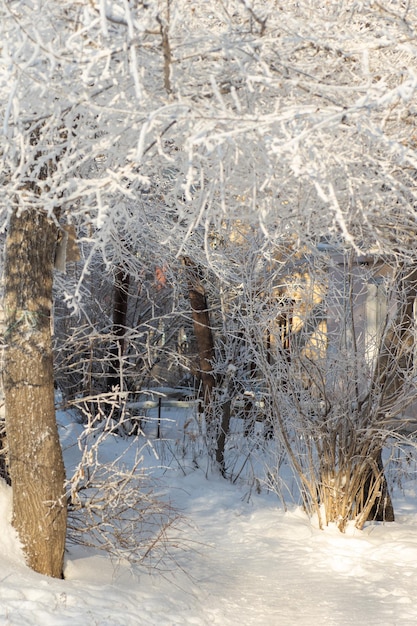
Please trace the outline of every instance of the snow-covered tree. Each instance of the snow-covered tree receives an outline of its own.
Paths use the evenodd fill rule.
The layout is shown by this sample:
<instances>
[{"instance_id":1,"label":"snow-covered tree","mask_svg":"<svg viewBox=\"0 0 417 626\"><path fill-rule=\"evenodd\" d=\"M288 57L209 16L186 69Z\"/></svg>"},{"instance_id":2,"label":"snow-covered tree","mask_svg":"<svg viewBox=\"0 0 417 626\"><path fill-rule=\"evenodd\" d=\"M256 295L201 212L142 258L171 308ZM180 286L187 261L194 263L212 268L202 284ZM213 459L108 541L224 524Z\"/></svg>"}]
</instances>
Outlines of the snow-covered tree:
<instances>
[{"instance_id":1,"label":"snow-covered tree","mask_svg":"<svg viewBox=\"0 0 417 626\"><path fill-rule=\"evenodd\" d=\"M138 0L59 2L55 0L19 0L0 3L0 98L5 105L1 117L1 221L5 228L10 216L32 211L52 220L58 228L73 223L91 243L91 257L86 259L77 290L67 294L68 303L77 306L83 279L90 271L90 260L100 251L107 269L128 266L137 270L146 248L156 242L151 254L189 256L198 266L208 255L210 233L221 228L223 219L242 220L261 231L274 246L290 237L299 247L315 245L321 237L332 238L355 250L392 254L406 264L414 260L416 142L414 134L416 71L415 29L417 22L416 7L398 0L354 3L341 1L259 2L234 1ZM205 231L203 249L193 244L193 235L199 226Z\"/></svg>"}]
</instances>

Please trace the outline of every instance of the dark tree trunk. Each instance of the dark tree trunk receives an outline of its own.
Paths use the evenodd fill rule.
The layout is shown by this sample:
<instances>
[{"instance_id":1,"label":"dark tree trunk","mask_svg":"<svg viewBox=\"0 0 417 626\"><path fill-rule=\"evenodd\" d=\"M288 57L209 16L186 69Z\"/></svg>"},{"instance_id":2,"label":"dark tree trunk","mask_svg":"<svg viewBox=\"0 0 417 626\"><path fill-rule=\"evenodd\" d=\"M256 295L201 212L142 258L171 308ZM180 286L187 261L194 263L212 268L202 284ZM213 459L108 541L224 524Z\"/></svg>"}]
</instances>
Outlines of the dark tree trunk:
<instances>
[{"instance_id":1,"label":"dark tree trunk","mask_svg":"<svg viewBox=\"0 0 417 626\"><path fill-rule=\"evenodd\" d=\"M378 475L370 474L365 485L365 501L370 497L374 486L380 476L382 480L381 485L378 491L379 495L377 496L368 516L368 521L379 521L394 522L395 520L394 510L386 479L384 473L382 458L382 451L380 450L375 458Z\"/></svg>"},{"instance_id":2,"label":"dark tree trunk","mask_svg":"<svg viewBox=\"0 0 417 626\"><path fill-rule=\"evenodd\" d=\"M400 269L396 282L397 290L398 311L394 319L391 323L382 342L376 365L372 390L382 398L380 415L382 420L391 409L397 405L405 381L413 370L414 364L414 328L415 324L414 307L417 294L417 269ZM375 458L377 470L382 478L380 494L377 498L368 516L368 520L385 521L394 521L394 510L383 468L381 449ZM371 472L366 482L366 491L370 494L376 479L375 473Z\"/></svg>"},{"instance_id":3,"label":"dark tree trunk","mask_svg":"<svg viewBox=\"0 0 417 626\"><path fill-rule=\"evenodd\" d=\"M107 390L110 391L117 386L122 390L120 360L124 353L125 345L124 339L126 331L126 325L129 290L129 274L120 267L116 273L113 294L114 299L113 304L113 325L112 329L113 343L110 350L109 366L107 380Z\"/></svg>"},{"instance_id":4,"label":"dark tree trunk","mask_svg":"<svg viewBox=\"0 0 417 626\"><path fill-rule=\"evenodd\" d=\"M222 404L222 414L219 432L217 437L216 456L216 460L219 465L221 473L225 476L226 475L225 456L225 450L226 438L229 431L230 426L231 412L231 402L232 401L228 400Z\"/></svg>"},{"instance_id":5,"label":"dark tree trunk","mask_svg":"<svg viewBox=\"0 0 417 626\"><path fill-rule=\"evenodd\" d=\"M9 454L9 463L13 492L13 522L24 548L29 566L37 572L55 577L62 577L66 530L67 506L64 486L65 472L55 416L53 364L51 329L53 266L57 227L44 213L32 210L12 214L7 232L5 275L5 361L3 373L6 415L6 431Z\"/></svg>"},{"instance_id":6,"label":"dark tree trunk","mask_svg":"<svg viewBox=\"0 0 417 626\"><path fill-rule=\"evenodd\" d=\"M199 366L199 376L202 383L204 404L206 408L210 409L210 405L216 383L216 378L213 372L213 362L215 354L213 333L211 328L209 312L205 290L202 284L200 275L195 265L189 258L185 258L184 263L187 268L188 287L194 331L198 348Z\"/></svg>"},{"instance_id":7,"label":"dark tree trunk","mask_svg":"<svg viewBox=\"0 0 417 626\"><path fill-rule=\"evenodd\" d=\"M214 338L210 320L209 310L205 290L198 269L192 261L186 257L183 262L187 269L188 288L195 336L197 342L199 361L199 375L201 379L208 435L215 440L215 457L223 476L225 472L225 462L224 455L226 438L229 430L230 420L230 400L222 403L220 424L216 427L215 417L213 413L213 405L214 395L217 385L217 378L213 371L213 363L215 356Z\"/></svg>"}]
</instances>

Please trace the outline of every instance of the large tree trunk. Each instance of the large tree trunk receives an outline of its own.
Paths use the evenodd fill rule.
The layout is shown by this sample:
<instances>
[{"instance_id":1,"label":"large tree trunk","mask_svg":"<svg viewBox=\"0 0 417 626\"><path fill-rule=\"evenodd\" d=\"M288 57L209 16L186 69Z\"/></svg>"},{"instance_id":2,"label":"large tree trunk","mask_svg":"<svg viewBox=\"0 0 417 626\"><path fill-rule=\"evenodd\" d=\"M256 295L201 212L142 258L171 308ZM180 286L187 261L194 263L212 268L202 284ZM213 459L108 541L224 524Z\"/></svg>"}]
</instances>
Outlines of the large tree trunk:
<instances>
[{"instance_id":1,"label":"large tree trunk","mask_svg":"<svg viewBox=\"0 0 417 626\"><path fill-rule=\"evenodd\" d=\"M53 266L57 227L45 214L32 210L12 214L9 226L6 245L5 290L6 339L4 374L4 386L6 413L6 430L9 453L10 472L13 490L13 522L24 548L28 565L37 572L55 577L62 577L66 530L67 509L64 485L65 472L55 416L51 322Z\"/></svg>"}]
</instances>

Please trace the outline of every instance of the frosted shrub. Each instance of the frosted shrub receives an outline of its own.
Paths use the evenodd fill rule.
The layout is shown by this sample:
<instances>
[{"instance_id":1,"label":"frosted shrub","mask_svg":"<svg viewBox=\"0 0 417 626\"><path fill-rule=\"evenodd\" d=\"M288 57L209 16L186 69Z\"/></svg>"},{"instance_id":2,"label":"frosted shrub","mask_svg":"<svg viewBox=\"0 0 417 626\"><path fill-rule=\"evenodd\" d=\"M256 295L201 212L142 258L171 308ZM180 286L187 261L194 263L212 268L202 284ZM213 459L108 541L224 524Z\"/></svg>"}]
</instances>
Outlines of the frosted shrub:
<instances>
[{"instance_id":1,"label":"frosted shrub","mask_svg":"<svg viewBox=\"0 0 417 626\"><path fill-rule=\"evenodd\" d=\"M152 455L151 446L141 433L131 440L129 447L124 443L120 456L115 456L118 438L117 431L122 432L124 418L117 424L110 413L105 419L100 413L89 416L89 422L78 441L81 454L81 459L67 485L69 508L68 535L69 541L105 551L118 560L124 560L130 563L145 563L149 566L166 568L169 562L175 560L173 550L185 543L177 538L177 532L184 521L179 512L175 510L160 491L156 480L150 478L146 465L145 458L151 461Z\"/></svg>"}]
</instances>

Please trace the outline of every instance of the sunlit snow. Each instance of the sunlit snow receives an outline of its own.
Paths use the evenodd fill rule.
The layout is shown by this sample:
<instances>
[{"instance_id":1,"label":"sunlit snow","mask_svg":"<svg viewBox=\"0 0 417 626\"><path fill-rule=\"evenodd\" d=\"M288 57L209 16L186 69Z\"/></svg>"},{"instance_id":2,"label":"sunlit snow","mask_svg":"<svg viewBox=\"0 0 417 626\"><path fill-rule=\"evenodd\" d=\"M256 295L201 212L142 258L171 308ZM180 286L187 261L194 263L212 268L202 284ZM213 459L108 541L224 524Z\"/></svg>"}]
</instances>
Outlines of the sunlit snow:
<instances>
[{"instance_id":1,"label":"sunlit snow","mask_svg":"<svg viewBox=\"0 0 417 626\"><path fill-rule=\"evenodd\" d=\"M311 525L302 510L294 505L284 512L275 495L266 493L249 493L248 486L232 484L209 470L202 460L199 469L194 469L184 461L180 468L171 462L172 469L156 469L162 489L185 516L173 563L166 571L153 571L116 562L104 554L70 544L66 555L65 580L55 580L38 575L26 567L14 532L10 525L11 507L11 489L3 484L0 489L0 511L2 530L0 537L1 576L0 597L0 624L17 626L98 625L102 626L165 625L300 625L323 624L336 626L369 624L392 625L417 623L417 509L414 489L408 482L395 489L397 520L394 524L370 524L361 532L350 526L345 535L332 528L321 531ZM75 463L78 452L76 437L82 427L71 422L71 417L61 413L59 419L68 468ZM132 440L113 437L108 446L109 457L114 446L119 454L123 446L131 446L129 454L134 459ZM173 436L175 422L170 419L167 428Z\"/></svg>"}]
</instances>

